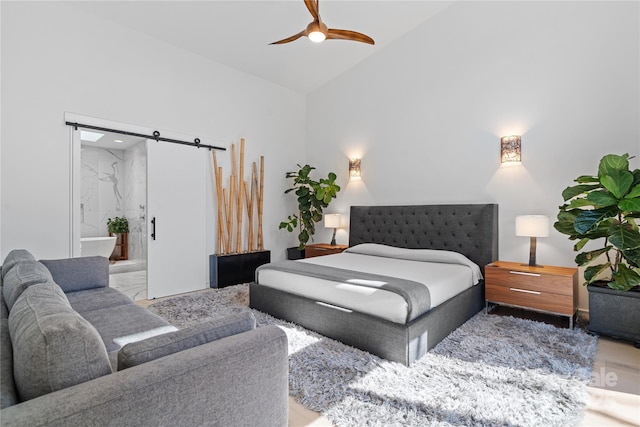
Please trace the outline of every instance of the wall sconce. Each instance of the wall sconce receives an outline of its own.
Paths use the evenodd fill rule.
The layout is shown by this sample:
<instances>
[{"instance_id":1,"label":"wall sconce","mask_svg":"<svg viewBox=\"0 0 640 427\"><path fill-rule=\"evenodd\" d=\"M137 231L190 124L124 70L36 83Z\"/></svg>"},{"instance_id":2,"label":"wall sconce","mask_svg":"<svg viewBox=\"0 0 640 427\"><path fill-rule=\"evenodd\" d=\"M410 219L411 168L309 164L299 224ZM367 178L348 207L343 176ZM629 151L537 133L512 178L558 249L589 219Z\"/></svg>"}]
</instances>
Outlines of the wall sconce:
<instances>
[{"instance_id":1,"label":"wall sconce","mask_svg":"<svg viewBox=\"0 0 640 427\"><path fill-rule=\"evenodd\" d=\"M501 163L514 162L521 162L521 136L517 135L510 136L505 136L501 138Z\"/></svg>"},{"instance_id":2,"label":"wall sconce","mask_svg":"<svg viewBox=\"0 0 640 427\"><path fill-rule=\"evenodd\" d=\"M337 229L341 226L341 214L324 214L324 224L325 228L333 228L333 232L332 239L330 245L335 246L336 242L335 238Z\"/></svg>"},{"instance_id":3,"label":"wall sconce","mask_svg":"<svg viewBox=\"0 0 640 427\"><path fill-rule=\"evenodd\" d=\"M525 236L530 237L530 241L529 266L536 267L542 267L536 264L536 237L549 237L549 217L544 215L522 215L515 218L515 226L516 236Z\"/></svg>"},{"instance_id":4,"label":"wall sconce","mask_svg":"<svg viewBox=\"0 0 640 427\"><path fill-rule=\"evenodd\" d=\"M355 158L351 158L349 161L349 176L351 180L357 180L361 179L361 159Z\"/></svg>"}]
</instances>

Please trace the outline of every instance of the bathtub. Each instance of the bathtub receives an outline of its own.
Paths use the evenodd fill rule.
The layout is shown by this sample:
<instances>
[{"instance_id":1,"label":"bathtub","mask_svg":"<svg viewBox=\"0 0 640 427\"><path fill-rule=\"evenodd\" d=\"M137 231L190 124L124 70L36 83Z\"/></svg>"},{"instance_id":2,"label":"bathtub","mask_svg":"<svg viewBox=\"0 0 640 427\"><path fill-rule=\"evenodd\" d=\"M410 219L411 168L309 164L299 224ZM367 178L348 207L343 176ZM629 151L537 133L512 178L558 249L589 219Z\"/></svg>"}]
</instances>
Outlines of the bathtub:
<instances>
[{"instance_id":1,"label":"bathtub","mask_svg":"<svg viewBox=\"0 0 640 427\"><path fill-rule=\"evenodd\" d=\"M108 258L110 257L115 247L117 236L107 236L105 237L84 237L80 239L81 243L81 257L94 256L102 256Z\"/></svg>"}]
</instances>

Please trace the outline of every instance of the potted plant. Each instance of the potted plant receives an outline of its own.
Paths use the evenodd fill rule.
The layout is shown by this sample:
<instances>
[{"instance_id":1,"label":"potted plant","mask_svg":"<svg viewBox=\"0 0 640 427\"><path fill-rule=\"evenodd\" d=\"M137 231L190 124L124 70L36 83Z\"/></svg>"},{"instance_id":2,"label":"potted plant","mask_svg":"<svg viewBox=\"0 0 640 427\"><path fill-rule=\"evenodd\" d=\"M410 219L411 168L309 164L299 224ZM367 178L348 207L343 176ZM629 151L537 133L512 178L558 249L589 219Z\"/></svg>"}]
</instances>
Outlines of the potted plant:
<instances>
[{"instance_id":1,"label":"potted plant","mask_svg":"<svg viewBox=\"0 0 640 427\"><path fill-rule=\"evenodd\" d=\"M292 192L297 196L298 212L288 216L287 220L280 223L279 229L285 229L291 233L298 228L298 236L299 246L291 251L289 251L289 259L293 259L303 257L302 252L315 233L315 223L322 220L323 209L327 207L332 199L336 198L337 194L340 190L340 186L335 181L337 177L335 173L329 172L326 179L322 178L317 181L310 176L311 173L315 168L309 165L302 166L298 164L298 170L293 172L286 172L286 179L293 179L293 186L285 191L285 194ZM296 250L299 255L293 255Z\"/></svg>"},{"instance_id":2,"label":"potted plant","mask_svg":"<svg viewBox=\"0 0 640 427\"><path fill-rule=\"evenodd\" d=\"M580 252L575 259L576 265L585 267L584 276L589 293L589 331L631 340L638 346L640 342L640 231L637 224L640 213L640 170L629 170L629 154L620 155L608 154L600 160L597 176L584 175L573 180L578 184L566 188L562 194L565 203L560 207L554 227L558 231L569 236L569 240L577 240L573 251ZM602 240L604 245L596 249L584 250L588 242Z\"/></svg>"},{"instance_id":3,"label":"potted plant","mask_svg":"<svg viewBox=\"0 0 640 427\"><path fill-rule=\"evenodd\" d=\"M115 260L128 260L128 234L129 232L128 221L126 217L116 217L112 218L108 218L107 225L108 231L110 236L117 235L116 246L117 252L115 251L111 258Z\"/></svg>"}]
</instances>

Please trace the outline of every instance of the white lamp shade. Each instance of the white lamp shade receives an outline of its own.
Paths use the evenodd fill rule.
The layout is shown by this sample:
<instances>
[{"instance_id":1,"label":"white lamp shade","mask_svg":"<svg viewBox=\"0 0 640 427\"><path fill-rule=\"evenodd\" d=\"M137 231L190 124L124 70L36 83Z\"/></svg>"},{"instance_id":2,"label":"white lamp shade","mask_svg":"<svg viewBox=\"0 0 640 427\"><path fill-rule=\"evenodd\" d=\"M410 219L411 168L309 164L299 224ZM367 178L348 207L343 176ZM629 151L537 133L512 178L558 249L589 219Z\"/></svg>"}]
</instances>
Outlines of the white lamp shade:
<instances>
[{"instance_id":1,"label":"white lamp shade","mask_svg":"<svg viewBox=\"0 0 640 427\"><path fill-rule=\"evenodd\" d=\"M327 228L340 228L341 224L341 215L339 214L325 214L324 217L324 226Z\"/></svg>"},{"instance_id":2,"label":"white lamp shade","mask_svg":"<svg viewBox=\"0 0 640 427\"><path fill-rule=\"evenodd\" d=\"M549 217L544 215L522 215L516 217L515 224L516 236L539 237L549 237Z\"/></svg>"}]
</instances>

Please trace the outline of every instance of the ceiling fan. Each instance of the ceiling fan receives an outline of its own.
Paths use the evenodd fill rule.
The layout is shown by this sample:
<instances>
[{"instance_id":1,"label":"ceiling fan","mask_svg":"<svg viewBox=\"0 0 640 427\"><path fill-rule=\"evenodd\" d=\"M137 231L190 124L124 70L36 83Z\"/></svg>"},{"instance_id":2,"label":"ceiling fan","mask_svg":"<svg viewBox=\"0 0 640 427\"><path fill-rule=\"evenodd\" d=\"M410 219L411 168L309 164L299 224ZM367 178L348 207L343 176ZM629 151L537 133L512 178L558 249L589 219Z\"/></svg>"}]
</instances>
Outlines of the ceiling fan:
<instances>
[{"instance_id":1,"label":"ceiling fan","mask_svg":"<svg viewBox=\"0 0 640 427\"><path fill-rule=\"evenodd\" d=\"M348 40L366 43L373 45L375 44L374 40L370 37L364 34L358 32L347 30L328 28L325 23L321 20L319 13L319 0L304 0L304 3L314 19L305 29L294 35L284 39L269 44L284 44L294 41L303 36L308 37L311 41L319 43L327 39L333 39Z\"/></svg>"}]
</instances>

